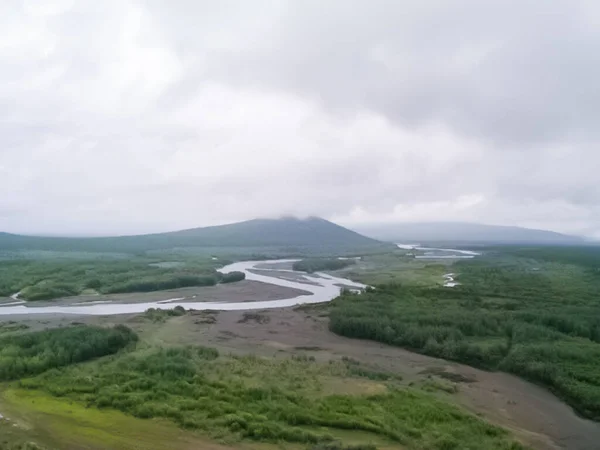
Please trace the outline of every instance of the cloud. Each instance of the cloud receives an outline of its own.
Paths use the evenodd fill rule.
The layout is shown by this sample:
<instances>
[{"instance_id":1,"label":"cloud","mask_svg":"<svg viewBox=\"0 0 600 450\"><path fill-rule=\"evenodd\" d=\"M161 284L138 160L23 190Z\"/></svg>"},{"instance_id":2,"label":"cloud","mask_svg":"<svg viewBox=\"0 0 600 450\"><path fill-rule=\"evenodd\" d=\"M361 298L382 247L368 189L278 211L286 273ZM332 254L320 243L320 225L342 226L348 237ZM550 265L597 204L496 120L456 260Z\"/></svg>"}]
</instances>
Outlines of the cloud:
<instances>
[{"instance_id":1,"label":"cloud","mask_svg":"<svg viewBox=\"0 0 600 450\"><path fill-rule=\"evenodd\" d=\"M592 1L427 1L412 5L390 0L315 2L230 1L217 2L181 2L170 6L158 1L57 2L6 2L0 10L0 229L16 232L75 233L132 233L184 228L280 214L319 215L350 224L369 221L456 220L531 226L600 236L600 192L596 182L600 156L597 151L600 92L595 86L600 67L593 57L600 49L600 8Z\"/></svg>"}]
</instances>

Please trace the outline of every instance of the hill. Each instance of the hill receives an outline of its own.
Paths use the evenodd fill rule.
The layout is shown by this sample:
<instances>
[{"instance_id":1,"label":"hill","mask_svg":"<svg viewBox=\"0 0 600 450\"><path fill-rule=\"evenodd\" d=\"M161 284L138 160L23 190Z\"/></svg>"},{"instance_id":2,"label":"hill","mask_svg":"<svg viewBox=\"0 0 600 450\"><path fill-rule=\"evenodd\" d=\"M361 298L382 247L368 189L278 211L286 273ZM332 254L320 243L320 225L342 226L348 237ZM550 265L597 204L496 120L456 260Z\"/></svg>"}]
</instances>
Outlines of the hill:
<instances>
[{"instance_id":1,"label":"hill","mask_svg":"<svg viewBox=\"0 0 600 450\"><path fill-rule=\"evenodd\" d=\"M183 249L209 253L261 253L270 255L293 254L341 254L370 251L385 248L387 245L320 218L299 219L295 218L283 218L279 219L258 219L225 225L190 229L173 232L131 236L82 238L26 236L4 233L0 233L0 251L28 251L110 252L129 253Z\"/></svg>"},{"instance_id":2,"label":"hill","mask_svg":"<svg viewBox=\"0 0 600 450\"><path fill-rule=\"evenodd\" d=\"M550 231L508 226L487 225L472 223L448 222L435 222L433 223L403 223L367 226L353 227L359 232L376 239L397 242L423 243L442 242L491 244L519 244L574 245L586 243L581 237L567 235Z\"/></svg>"}]
</instances>

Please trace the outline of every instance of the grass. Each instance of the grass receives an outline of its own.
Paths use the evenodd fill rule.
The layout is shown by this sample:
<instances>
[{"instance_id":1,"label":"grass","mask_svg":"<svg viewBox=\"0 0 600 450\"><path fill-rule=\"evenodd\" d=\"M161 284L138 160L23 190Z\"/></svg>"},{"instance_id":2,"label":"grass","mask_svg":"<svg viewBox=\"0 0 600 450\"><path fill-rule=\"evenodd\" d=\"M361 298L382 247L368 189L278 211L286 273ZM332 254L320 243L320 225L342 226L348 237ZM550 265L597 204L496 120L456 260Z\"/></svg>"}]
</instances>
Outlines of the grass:
<instances>
[{"instance_id":1,"label":"grass","mask_svg":"<svg viewBox=\"0 0 600 450\"><path fill-rule=\"evenodd\" d=\"M452 271L457 273L461 286L448 288L407 283L393 283L378 285L376 289L361 295L346 293L332 303L330 314L330 330L345 336L370 339L411 349L434 356L462 362L482 368L508 371L547 386L585 416L600 421L600 281L600 248L578 250L573 248L529 249L493 249L489 256L455 264Z\"/></svg>"},{"instance_id":2,"label":"grass","mask_svg":"<svg viewBox=\"0 0 600 450\"><path fill-rule=\"evenodd\" d=\"M9 388L2 393L0 401L11 415L11 422L0 422L0 449L21 450L47 449L48 450L77 449L152 450L200 448L214 450L222 450L230 447L216 443L197 433L181 429L171 422L164 420L142 420L115 410L88 408L83 404L62 399L37 391ZM269 448L266 446L254 447L241 445L242 448Z\"/></svg>"},{"instance_id":3,"label":"grass","mask_svg":"<svg viewBox=\"0 0 600 450\"><path fill-rule=\"evenodd\" d=\"M390 253L364 256L353 265L344 270L344 275L352 279L370 285L375 285L391 283L404 283L419 286L433 286L443 284L443 275L450 271L448 262L436 263L438 262L428 262L421 260L416 260L412 257L406 256L406 251L398 250Z\"/></svg>"}]
</instances>

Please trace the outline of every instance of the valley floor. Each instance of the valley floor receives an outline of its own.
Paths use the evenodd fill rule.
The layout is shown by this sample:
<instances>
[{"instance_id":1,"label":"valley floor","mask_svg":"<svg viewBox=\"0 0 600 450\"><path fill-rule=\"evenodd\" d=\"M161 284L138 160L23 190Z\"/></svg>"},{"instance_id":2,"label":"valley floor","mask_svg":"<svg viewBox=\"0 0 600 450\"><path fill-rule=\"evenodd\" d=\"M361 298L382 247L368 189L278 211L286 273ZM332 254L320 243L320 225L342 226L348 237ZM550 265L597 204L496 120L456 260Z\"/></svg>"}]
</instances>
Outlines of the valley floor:
<instances>
[{"instance_id":1,"label":"valley floor","mask_svg":"<svg viewBox=\"0 0 600 450\"><path fill-rule=\"evenodd\" d=\"M163 347L191 344L217 348L222 354L253 355L273 358L314 357L316 361L325 363L335 358L355 361L375 371L389 372L402 377L401 383L432 391L446 400L456 402L493 423L510 430L523 443L539 450L565 449L576 450L596 450L600 439L600 424L578 417L570 408L544 389L508 374L488 372L407 351L402 349L373 342L344 338L328 331L327 309L315 306L249 312L192 312L185 315L154 322L141 315L108 316L92 317L45 316L24 318L19 323L33 330L48 327L67 326L74 322L98 325L125 324L138 332L142 340L152 346ZM212 446L195 444L201 437L181 431L169 424L161 424L177 435L183 446L168 448L227 448L216 445ZM25 418L33 414L17 407L23 401L11 403L8 408L6 399L0 399L0 412L8 416L9 412ZM352 392L356 380L347 380L345 386L336 386L338 390ZM128 445L124 437L123 445L114 448L143 448ZM137 423L152 423L138 419L127 418ZM27 426L36 426L35 421Z\"/></svg>"}]
</instances>

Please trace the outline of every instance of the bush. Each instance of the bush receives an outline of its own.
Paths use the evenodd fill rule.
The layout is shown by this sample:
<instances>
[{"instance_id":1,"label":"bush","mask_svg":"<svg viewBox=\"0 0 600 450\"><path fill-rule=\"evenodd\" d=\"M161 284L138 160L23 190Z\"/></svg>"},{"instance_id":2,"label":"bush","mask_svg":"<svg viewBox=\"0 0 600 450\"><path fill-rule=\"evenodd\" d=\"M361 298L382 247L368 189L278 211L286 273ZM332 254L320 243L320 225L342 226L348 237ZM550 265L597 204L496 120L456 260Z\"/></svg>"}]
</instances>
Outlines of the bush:
<instances>
[{"instance_id":1,"label":"bush","mask_svg":"<svg viewBox=\"0 0 600 450\"><path fill-rule=\"evenodd\" d=\"M244 280L246 276L244 272L243 272L236 271L225 274L221 274L220 278L220 282L223 283L229 283L238 282Z\"/></svg>"},{"instance_id":2,"label":"bush","mask_svg":"<svg viewBox=\"0 0 600 450\"><path fill-rule=\"evenodd\" d=\"M51 369L89 360L98 357L113 354L130 344L137 341L137 335L127 327L120 325L113 328L107 328L80 326L54 329L7 337L0 339L0 380L5 381L38 374Z\"/></svg>"}]
</instances>

